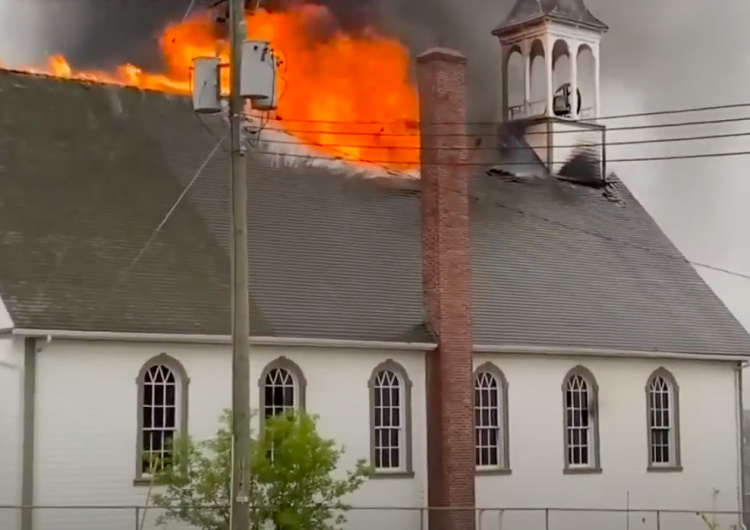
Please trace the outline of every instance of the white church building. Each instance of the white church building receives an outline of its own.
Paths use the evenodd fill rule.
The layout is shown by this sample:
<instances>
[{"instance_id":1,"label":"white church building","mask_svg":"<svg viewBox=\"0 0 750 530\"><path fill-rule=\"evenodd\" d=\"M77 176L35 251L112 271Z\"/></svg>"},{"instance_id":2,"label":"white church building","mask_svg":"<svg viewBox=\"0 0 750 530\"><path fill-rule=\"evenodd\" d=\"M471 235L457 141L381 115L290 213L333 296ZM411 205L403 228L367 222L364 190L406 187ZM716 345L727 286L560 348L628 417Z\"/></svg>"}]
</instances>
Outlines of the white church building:
<instances>
[{"instance_id":1,"label":"white church building","mask_svg":"<svg viewBox=\"0 0 750 530\"><path fill-rule=\"evenodd\" d=\"M416 59L421 111L422 179L370 178L365 170L275 160L248 150L251 332L251 405L263 415L294 407L319 415L321 432L345 447L344 467L366 457L376 472L354 495L345 530L574 530L627 529L660 530L741 529L743 505L741 369L750 358L750 337L616 176L607 174L600 115L599 44L607 29L579 0L520 0L495 32L504 60L503 123L489 133L466 130L465 58L453 50L431 49ZM0 155L0 528L8 530L137 530L150 491L142 456L162 452L175 434L210 437L231 400L228 157L192 112L189 98L0 70L0 129L7 131ZM202 173L167 223L153 236L155 226L200 168ZM478 144L491 147L471 172L456 162ZM558 61L567 61L568 79L559 80ZM158 513L151 509L144 519L150 530ZM207 126L217 132L223 125L219 116Z\"/></svg>"}]
</instances>

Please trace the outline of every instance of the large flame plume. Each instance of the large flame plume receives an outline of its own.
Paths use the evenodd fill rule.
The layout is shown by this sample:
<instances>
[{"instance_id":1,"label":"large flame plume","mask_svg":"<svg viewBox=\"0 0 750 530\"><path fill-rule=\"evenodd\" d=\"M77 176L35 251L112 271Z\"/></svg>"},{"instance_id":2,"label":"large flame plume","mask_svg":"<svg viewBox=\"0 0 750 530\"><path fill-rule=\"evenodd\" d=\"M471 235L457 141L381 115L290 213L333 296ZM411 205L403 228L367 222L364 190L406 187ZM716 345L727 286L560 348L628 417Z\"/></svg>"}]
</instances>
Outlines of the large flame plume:
<instances>
[{"instance_id":1,"label":"large flame plume","mask_svg":"<svg viewBox=\"0 0 750 530\"><path fill-rule=\"evenodd\" d=\"M398 42L369 29L354 36L337 29L334 18L325 7L311 5L297 5L281 12L258 11L246 17L248 38L270 41L280 59L277 112L267 127L284 129L318 151L354 162L371 162L397 169L410 169L416 166L419 153L419 137L417 129L418 101L416 90L409 78L409 57L407 49ZM60 77L139 87L144 89L189 94L192 58L219 55L224 63L228 63L229 51L227 39L217 37L217 30L211 16L197 14L183 22L168 25L160 37L159 42L166 70L160 74L148 73L131 64L121 65L109 72L75 71L62 55L51 56L45 69L27 68L23 70ZM228 86L228 69L222 70L222 85ZM324 29L325 37L314 35Z\"/></svg>"}]
</instances>

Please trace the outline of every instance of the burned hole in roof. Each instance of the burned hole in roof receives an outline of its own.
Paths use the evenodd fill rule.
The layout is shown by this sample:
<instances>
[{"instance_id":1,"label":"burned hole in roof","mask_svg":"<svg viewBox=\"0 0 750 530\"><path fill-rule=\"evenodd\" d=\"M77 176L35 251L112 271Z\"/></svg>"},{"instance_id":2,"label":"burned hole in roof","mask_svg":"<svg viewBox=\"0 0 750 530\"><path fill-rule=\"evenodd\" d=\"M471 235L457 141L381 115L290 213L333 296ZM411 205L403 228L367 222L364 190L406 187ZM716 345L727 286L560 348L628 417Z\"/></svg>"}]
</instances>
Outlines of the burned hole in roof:
<instances>
[{"instance_id":1,"label":"burned hole in roof","mask_svg":"<svg viewBox=\"0 0 750 530\"><path fill-rule=\"evenodd\" d=\"M563 165L558 174L558 178L573 183L592 188L600 189L606 187L606 181L602 173L602 162L597 153L593 150L588 149L584 146L580 146L567 162Z\"/></svg>"}]
</instances>

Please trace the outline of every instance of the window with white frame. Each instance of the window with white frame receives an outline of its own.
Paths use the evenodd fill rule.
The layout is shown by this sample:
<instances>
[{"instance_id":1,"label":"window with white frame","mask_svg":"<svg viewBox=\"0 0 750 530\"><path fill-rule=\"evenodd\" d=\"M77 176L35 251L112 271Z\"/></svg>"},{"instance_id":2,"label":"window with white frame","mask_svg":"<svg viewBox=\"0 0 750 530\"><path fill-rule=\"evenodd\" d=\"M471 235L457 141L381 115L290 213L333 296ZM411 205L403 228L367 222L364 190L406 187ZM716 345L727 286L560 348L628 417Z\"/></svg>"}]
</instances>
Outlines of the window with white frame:
<instances>
[{"instance_id":1,"label":"window with white frame","mask_svg":"<svg viewBox=\"0 0 750 530\"><path fill-rule=\"evenodd\" d=\"M507 397L507 385L502 372L493 365L488 363L478 368L475 374L474 402L475 414L475 463L478 470L492 470L508 468Z\"/></svg>"},{"instance_id":2,"label":"window with white frame","mask_svg":"<svg viewBox=\"0 0 750 530\"><path fill-rule=\"evenodd\" d=\"M677 386L671 373L661 367L649 377L646 387L648 416L649 467L679 467L678 401Z\"/></svg>"},{"instance_id":3,"label":"window with white frame","mask_svg":"<svg viewBox=\"0 0 750 530\"><path fill-rule=\"evenodd\" d=\"M410 383L403 368L396 363L390 361L381 365L373 371L370 381L371 423L371 462L377 473L411 472L410 440L411 436L410 427Z\"/></svg>"},{"instance_id":4,"label":"window with white frame","mask_svg":"<svg viewBox=\"0 0 750 530\"><path fill-rule=\"evenodd\" d=\"M171 465L172 457L172 445L176 436L186 434L187 424L187 396L188 380L184 369L180 363L163 353L144 364L136 380L138 387L138 427L139 431L137 452L136 479L147 477L153 471L155 466Z\"/></svg>"},{"instance_id":5,"label":"window with white frame","mask_svg":"<svg viewBox=\"0 0 750 530\"><path fill-rule=\"evenodd\" d=\"M567 469L584 468L598 468L598 450L597 409L596 405L597 397L597 390L596 383L591 373L583 367L576 367L565 378L563 388L564 410L565 446L565 464Z\"/></svg>"},{"instance_id":6,"label":"window with white frame","mask_svg":"<svg viewBox=\"0 0 750 530\"><path fill-rule=\"evenodd\" d=\"M264 391L265 396L264 405L264 417L267 418L280 414L291 412L295 410L298 397L297 395L297 386L293 374L289 370L279 367L273 368L266 373Z\"/></svg>"},{"instance_id":7,"label":"window with white frame","mask_svg":"<svg viewBox=\"0 0 750 530\"><path fill-rule=\"evenodd\" d=\"M261 419L260 417L262 431L265 420L275 415L291 413L297 410L304 410L305 404L306 382L302 371L297 364L285 357L280 357L266 366L259 380ZM269 453L269 457L273 459L273 449Z\"/></svg>"}]
</instances>

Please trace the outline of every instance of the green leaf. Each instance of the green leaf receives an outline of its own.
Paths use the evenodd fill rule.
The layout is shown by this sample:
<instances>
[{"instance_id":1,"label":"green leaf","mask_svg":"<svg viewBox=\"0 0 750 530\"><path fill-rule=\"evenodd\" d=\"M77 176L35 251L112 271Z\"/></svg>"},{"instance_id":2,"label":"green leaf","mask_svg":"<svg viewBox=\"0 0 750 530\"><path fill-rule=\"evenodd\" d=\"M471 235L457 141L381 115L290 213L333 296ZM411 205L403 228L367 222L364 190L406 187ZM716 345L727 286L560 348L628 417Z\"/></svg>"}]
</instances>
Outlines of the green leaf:
<instances>
[{"instance_id":1,"label":"green leaf","mask_svg":"<svg viewBox=\"0 0 750 530\"><path fill-rule=\"evenodd\" d=\"M271 524L278 530L338 530L345 522L345 512L350 508L341 500L358 489L373 471L361 460L340 479L337 472L343 450L331 440L321 437L317 428L317 417L302 413L273 416L266 420L264 432L251 440L251 517L253 530L261 530ZM153 465L155 481L164 485L162 491L152 497L153 505L160 508L162 514L158 519L159 525L179 521L203 530L228 530L231 493L232 418L230 410L221 414L218 432L208 440L196 441L189 437L175 440L172 450L171 465Z\"/></svg>"}]
</instances>

